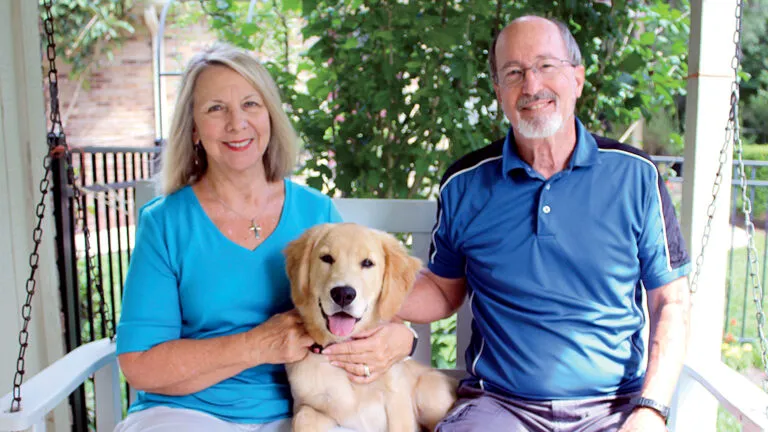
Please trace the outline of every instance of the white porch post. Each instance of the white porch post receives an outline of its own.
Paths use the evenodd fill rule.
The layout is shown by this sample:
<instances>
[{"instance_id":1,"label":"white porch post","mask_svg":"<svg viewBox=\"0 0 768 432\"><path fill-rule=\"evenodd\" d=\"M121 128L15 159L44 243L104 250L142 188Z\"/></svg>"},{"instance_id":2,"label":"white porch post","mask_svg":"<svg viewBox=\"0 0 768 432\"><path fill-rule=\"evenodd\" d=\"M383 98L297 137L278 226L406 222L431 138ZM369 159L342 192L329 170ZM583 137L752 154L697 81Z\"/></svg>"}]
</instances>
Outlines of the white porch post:
<instances>
[{"instance_id":1,"label":"white porch post","mask_svg":"<svg viewBox=\"0 0 768 432\"><path fill-rule=\"evenodd\" d=\"M42 84L38 2L25 0L0 1L0 173L0 281L0 353L0 395L11 391L19 349L18 332L22 323L20 308L26 297L26 281L29 275L29 256L33 246L32 235L35 207L40 198L39 183L43 173L42 162L46 149L46 130ZM42 226L44 234L39 252L40 256L35 297L32 306L29 345L25 365L27 379L63 354L59 306L58 282L54 253L54 225L52 221L52 207L49 199L46 211L46 220ZM57 424L68 426L66 408L55 411ZM52 421L48 419L49 431ZM11 408L3 406L2 411Z\"/></svg>"},{"instance_id":2,"label":"white porch post","mask_svg":"<svg viewBox=\"0 0 768 432\"><path fill-rule=\"evenodd\" d=\"M731 63L735 48L733 42L736 0L693 0L691 4L691 31L689 49L689 72L687 104L684 180L681 224L691 258L694 263L701 249L703 231L707 221L707 210L712 198L712 189L718 165L719 152L725 140L725 130L729 112L731 83L733 79ZM712 228L704 257L704 263L699 280L699 289L693 300L688 358L697 361L719 361L723 327L725 298L726 260L730 243L728 226L732 173L732 158L729 150L716 206ZM716 423L717 401L697 384L680 389L678 419L678 431L714 432Z\"/></svg>"}]
</instances>

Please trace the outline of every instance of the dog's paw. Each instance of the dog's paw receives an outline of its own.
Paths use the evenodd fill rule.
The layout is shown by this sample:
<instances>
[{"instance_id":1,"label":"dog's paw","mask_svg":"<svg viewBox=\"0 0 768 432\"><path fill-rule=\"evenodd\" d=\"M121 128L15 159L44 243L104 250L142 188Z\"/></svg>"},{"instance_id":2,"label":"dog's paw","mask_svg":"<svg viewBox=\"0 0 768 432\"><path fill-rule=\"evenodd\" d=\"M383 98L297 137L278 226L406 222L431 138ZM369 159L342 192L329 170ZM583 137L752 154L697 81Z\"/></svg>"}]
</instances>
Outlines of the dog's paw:
<instances>
[{"instance_id":1,"label":"dog's paw","mask_svg":"<svg viewBox=\"0 0 768 432\"><path fill-rule=\"evenodd\" d=\"M337 426L336 422L332 419L324 414L307 405L301 405L295 412L292 422L292 428L293 432L327 432Z\"/></svg>"}]
</instances>

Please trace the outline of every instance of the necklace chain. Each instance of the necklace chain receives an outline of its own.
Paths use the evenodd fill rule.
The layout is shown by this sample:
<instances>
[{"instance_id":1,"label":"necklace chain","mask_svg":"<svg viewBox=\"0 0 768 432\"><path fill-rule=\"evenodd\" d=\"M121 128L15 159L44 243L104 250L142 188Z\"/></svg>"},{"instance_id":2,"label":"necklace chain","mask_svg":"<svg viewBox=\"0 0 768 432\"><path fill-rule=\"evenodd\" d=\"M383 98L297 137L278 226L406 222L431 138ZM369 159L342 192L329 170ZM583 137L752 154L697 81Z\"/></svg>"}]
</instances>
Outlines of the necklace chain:
<instances>
[{"instance_id":1,"label":"necklace chain","mask_svg":"<svg viewBox=\"0 0 768 432\"><path fill-rule=\"evenodd\" d=\"M261 237L262 226L258 222L256 219L256 216L250 217L236 210L230 206L220 198L214 187L210 183L210 181L206 179L206 183L214 198L225 208L236 215L242 218L246 219L250 221L250 225L249 229L254 235L258 241Z\"/></svg>"}]
</instances>

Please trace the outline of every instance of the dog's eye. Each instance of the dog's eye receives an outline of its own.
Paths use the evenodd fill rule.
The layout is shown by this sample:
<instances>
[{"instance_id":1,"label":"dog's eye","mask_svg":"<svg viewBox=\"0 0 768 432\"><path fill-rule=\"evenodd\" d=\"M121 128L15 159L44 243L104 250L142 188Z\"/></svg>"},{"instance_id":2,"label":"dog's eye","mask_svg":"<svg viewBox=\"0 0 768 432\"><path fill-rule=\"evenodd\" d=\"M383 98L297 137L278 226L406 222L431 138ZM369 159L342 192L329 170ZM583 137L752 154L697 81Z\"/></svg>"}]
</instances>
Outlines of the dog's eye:
<instances>
[{"instance_id":1,"label":"dog's eye","mask_svg":"<svg viewBox=\"0 0 768 432\"><path fill-rule=\"evenodd\" d=\"M324 262L329 264L333 264L335 262L334 258L330 255L328 254L326 254L320 257L320 259Z\"/></svg>"},{"instance_id":2,"label":"dog's eye","mask_svg":"<svg viewBox=\"0 0 768 432\"><path fill-rule=\"evenodd\" d=\"M362 268L369 268L374 266L374 264L371 260L366 258L367 259L362 260L360 264Z\"/></svg>"}]
</instances>

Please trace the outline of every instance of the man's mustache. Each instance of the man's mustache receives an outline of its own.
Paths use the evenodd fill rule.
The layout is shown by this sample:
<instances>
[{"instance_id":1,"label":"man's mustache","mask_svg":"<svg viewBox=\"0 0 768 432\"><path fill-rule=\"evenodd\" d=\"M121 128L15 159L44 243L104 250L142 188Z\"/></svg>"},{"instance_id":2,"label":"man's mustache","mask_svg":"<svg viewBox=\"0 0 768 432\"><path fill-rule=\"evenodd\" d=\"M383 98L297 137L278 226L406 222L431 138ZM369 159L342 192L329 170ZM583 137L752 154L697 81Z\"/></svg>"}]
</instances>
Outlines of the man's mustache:
<instances>
[{"instance_id":1,"label":"man's mustache","mask_svg":"<svg viewBox=\"0 0 768 432\"><path fill-rule=\"evenodd\" d=\"M526 105L542 100L552 100L557 102L557 95L553 92L549 90L543 90L534 95L528 96L521 96L517 103L517 109L523 109Z\"/></svg>"}]
</instances>

